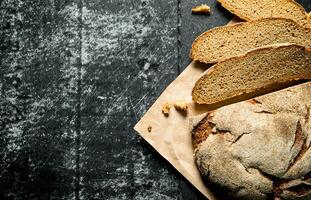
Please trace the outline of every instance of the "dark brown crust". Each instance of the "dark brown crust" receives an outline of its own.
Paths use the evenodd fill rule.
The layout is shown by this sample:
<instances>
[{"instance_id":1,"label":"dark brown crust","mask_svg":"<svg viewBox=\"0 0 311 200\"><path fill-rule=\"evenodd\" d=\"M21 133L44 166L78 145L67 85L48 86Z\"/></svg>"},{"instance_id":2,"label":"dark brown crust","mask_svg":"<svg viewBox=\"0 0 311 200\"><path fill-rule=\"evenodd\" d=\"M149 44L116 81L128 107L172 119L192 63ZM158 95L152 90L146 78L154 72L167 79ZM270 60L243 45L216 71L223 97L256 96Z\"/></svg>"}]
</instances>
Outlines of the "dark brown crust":
<instances>
[{"instance_id":1,"label":"dark brown crust","mask_svg":"<svg viewBox=\"0 0 311 200\"><path fill-rule=\"evenodd\" d=\"M307 180L311 179L311 169L310 172L305 175L304 176L303 180Z\"/></svg>"},{"instance_id":2,"label":"dark brown crust","mask_svg":"<svg viewBox=\"0 0 311 200\"><path fill-rule=\"evenodd\" d=\"M201 87L199 87L199 85L203 78L204 79L210 73L211 73L225 62L229 62L232 60L242 60L246 57L251 55L256 54L261 51L276 49L279 49L292 47L301 48L303 51L311 53L311 48L309 48L302 46L294 44L283 44L281 45L277 45L267 46L255 49L244 54L229 58L214 65L210 68L204 72L204 73L196 82L192 90L192 97L193 101L199 104L212 104L223 101L227 99L235 97L244 94L246 94L269 87L271 85L270 84L263 87L252 90L246 91L242 91L239 93L235 95L213 102L208 102L210 103L200 101L195 97L194 92L196 90ZM293 77L294 78L290 78L286 81L298 80L300 80ZM280 82L275 82L271 84L281 84L285 82L278 81Z\"/></svg>"},{"instance_id":3,"label":"dark brown crust","mask_svg":"<svg viewBox=\"0 0 311 200\"><path fill-rule=\"evenodd\" d=\"M192 143L195 150L199 144L207 139L210 134L212 133L212 129L213 127L211 125L208 121L209 119L210 113L205 117L196 125L192 131Z\"/></svg>"},{"instance_id":4,"label":"dark brown crust","mask_svg":"<svg viewBox=\"0 0 311 200\"><path fill-rule=\"evenodd\" d=\"M293 193L299 197L303 196L311 192L311 186L309 186L311 185L302 184L286 189L289 191Z\"/></svg>"},{"instance_id":5,"label":"dark brown crust","mask_svg":"<svg viewBox=\"0 0 311 200\"><path fill-rule=\"evenodd\" d=\"M218 0L219 3L225 8L232 13L240 18L245 20L248 21L252 21L255 19L252 19L246 16L242 13L235 9L232 9L232 7L229 3L228 4L226 0ZM304 13L305 13L305 17L306 21L310 23L310 18L309 20L308 14L305 10L300 4L293 0L286 0L290 3L292 3L296 6Z\"/></svg>"},{"instance_id":6,"label":"dark brown crust","mask_svg":"<svg viewBox=\"0 0 311 200\"><path fill-rule=\"evenodd\" d=\"M306 106L307 112L305 118L305 123L307 124L309 121L310 109L311 108Z\"/></svg>"},{"instance_id":7,"label":"dark brown crust","mask_svg":"<svg viewBox=\"0 0 311 200\"><path fill-rule=\"evenodd\" d=\"M254 98L252 99L250 99L245 102L248 102L252 104L263 104Z\"/></svg>"},{"instance_id":8,"label":"dark brown crust","mask_svg":"<svg viewBox=\"0 0 311 200\"><path fill-rule=\"evenodd\" d=\"M283 200L281 196L284 190L285 190L289 191L298 196L302 196L301 197L307 194L311 191L311 187L310 189L306 187L305 187L303 183L295 186L289 187L284 187L284 186L292 181L291 179L282 179L271 175L264 172L260 170L257 171L260 173L260 174L273 182L273 188L272 195L274 199L274 200L279 199Z\"/></svg>"},{"instance_id":9,"label":"dark brown crust","mask_svg":"<svg viewBox=\"0 0 311 200\"><path fill-rule=\"evenodd\" d=\"M190 56L191 59L208 64L211 64L216 63L216 61L210 61L206 62L202 60L198 60L194 58L194 49L199 40L203 37L206 37L206 35L212 35L214 32L219 31L224 31L228 29L235 29L241 26L246 26L259 22L271 21L278 20L283 20L294 24L298 27L300 27L303 29L305 29L306 33L307 34L311 32L311 29L307 29L303 27L296 22L290 19L282 18L265 18L257 20L245 22L241 22L220 27L216 27L209 30L203 33L196 38L192 44L189 56ZM227 59L223 59L222 61L226 60ZM217 60L218 63L219 61Z\"/></svg>"},{"instance_id":10,"label":"dark brown crust","mask_svg":"<svg viewBox=\"0 0 311 200\"><path fill-rule=\"evenodd\" d=\"M193 128L192 133L192 142L194 149L196 149L200 143L201 143L207 139L209 135L214 134L223 134L227 132L228 131L216 130L213 133L213 129L215 126L212 122L211 124L211 120L213 116L213 111L211 111Z\"/></svg>"},{"instance_id":11,"label":"dark brown crust","mask_svg":"<svg viewBox=\"0 0 311 200\"><path fill-rule=\"evenodd\" d=\"M301 160L304 155L307 151L308 150L308 146L306 144L306 140L303 136L302 130L301 123L298 121L295 134L295 139L292 148L297 148L301 147L300 151L299 152L295 158L293 160L289 166L290 167L286 170L289 171L297 162L297 161Z\"/></svg>"}]
</instances>

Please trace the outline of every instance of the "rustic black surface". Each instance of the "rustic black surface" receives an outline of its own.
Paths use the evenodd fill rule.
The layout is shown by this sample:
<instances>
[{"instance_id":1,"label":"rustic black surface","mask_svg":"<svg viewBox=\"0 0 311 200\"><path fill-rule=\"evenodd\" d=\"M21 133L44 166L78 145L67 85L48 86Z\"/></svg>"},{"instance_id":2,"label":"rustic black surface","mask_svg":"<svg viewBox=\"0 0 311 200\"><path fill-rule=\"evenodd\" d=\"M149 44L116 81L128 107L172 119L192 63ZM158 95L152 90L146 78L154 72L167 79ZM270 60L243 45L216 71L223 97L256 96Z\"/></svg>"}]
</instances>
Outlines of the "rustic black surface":
<instances>
[{"instance_id":1,"label":"rustic black surface","mask_svg":"<svg viewBox=\"0 0 311 200\"><path fill-rule=\"evenodd\" d=\"M213 0L203 1L162 0L158 1L145 0L2 0L0 4L0 199L203 199L202 195L133 131L133 127L165 88L189 63L188 53L192 40L202 32L216 26L226 24L232 16ZM192 7L201 3L208 3L212 8L212 16L192 15L190 11ZM300 1L310 12L311 3L307 0Z\"/></svg>"}]
</instances>

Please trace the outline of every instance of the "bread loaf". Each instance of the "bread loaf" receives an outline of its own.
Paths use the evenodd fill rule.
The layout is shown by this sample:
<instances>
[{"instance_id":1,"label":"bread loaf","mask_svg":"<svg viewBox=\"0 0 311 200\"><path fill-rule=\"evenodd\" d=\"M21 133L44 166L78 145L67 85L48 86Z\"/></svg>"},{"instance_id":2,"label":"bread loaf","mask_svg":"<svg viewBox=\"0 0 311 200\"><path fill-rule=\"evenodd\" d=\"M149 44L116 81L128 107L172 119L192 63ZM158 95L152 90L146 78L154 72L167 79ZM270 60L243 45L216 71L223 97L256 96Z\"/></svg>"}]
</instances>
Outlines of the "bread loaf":
<instances>
[{"instance_id":1,"label":"bread loaf","mask_svg":"<svg viewBox=\"0 0 311 200\"><path fill-rule=\"evenodd\" d=\"M271 17L293 19L291 20L295 21L305 28L310 28L311 26L310 20L308 17L308 15L302 6L293 0L272 0L274 1L268 0L218 0L221 4L224 7L234 14L243 19L248 21Z\"/></svg>"},{"instance_id":2,"label":"bread loaf","mask_svg":"<svg viewBox=\"0 0 311 200\"><path fill-rule=\"evenodd\" d=\"M270 45L280 43L292 43L302 45L307 45L307 47L311 47L311 30L302 27L294 21L288 19L272 18L268 18L255 21L240 23L228 26L218 27L210 30L202 34L196 38L192 45L190 57L194 60L206 63L215 63L233 56L245 53L250 50L267 45Z\"/></svg>"},{"instance_id":3,"label":"bread loaf","mask_svg":"<svg viewBox=\"0 0 311 200\"><path fill-rule=\"evenodd\" d=\"M311 86L311 82L310 82L271 93L246 101L241 102L223 107L200 116L191 120L192 134L193 142L195 150L195 157L198 168L204 179L213 185L221 188L221 191L227 191L229 196L223 199L232 199L232 196L238 199L260 200L273 199L296 200L307 200L311 199Z\"/></svg>"},{"instance_id":4,"label":"bread loaf","mask_svg":"<svg viewBox=\"0 0 311 200\"><path fill-rule=\"evenodd\" d=\"M201 104L212 104L220 102L245 94L260 90L275 84L287 82L293 80L311 79L311 49L306 48L298 45L291 45L272 46L256 49L249 52L244 55L230 58L216 64L206 71L196 83L192 91L192 97L195 102Z\"/></svg>"}]
</instances>

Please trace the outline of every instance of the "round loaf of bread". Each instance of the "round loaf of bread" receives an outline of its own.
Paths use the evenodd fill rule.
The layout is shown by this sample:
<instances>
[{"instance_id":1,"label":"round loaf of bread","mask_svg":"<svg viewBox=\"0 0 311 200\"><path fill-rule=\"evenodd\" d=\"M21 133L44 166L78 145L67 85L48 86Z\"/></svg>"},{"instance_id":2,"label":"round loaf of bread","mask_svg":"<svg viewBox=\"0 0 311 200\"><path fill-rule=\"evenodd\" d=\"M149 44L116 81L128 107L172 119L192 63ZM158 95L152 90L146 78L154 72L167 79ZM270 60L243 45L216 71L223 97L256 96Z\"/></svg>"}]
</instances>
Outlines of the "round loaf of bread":
<instances>
[{"instance_id":1,"label":"round loaf of bread","mask_svg":"<svg viewBox=\"0 0 311 200\"><path fill-rule=\"evenodd\" d=\"M311 82L289 88L268 94L250 100L229 105L203 115L196 118L192 119L192 135L196 162L199 170L209 187L220 188L222 192L227 190L225 199L233 199L266 200L264 199L285 200L311 200L311 194Z\"/></svg>"}]
</instances>

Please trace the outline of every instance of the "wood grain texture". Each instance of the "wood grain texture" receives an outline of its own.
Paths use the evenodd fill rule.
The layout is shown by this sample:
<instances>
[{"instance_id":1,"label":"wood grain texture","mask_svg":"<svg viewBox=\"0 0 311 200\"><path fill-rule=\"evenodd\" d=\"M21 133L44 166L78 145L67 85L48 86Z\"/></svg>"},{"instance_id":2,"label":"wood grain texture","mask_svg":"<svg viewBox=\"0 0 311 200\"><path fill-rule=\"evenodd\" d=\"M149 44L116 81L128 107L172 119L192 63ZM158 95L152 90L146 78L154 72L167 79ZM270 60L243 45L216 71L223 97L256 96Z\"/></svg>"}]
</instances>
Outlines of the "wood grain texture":
<instances>
[{"instance_id":1,"label":"wood grain texture","mask_svg":"<svg viewBox=\"0 0 311 200\"><path fill-rule=\"evenodd\" d=\"M195 36L210 28L227 23L231 16L212 1L206 1L211 5L213 14L209 16L191 16L191 8L204 1L187 1L173 0L165 1L139 0L135 1L119 0L1 0L0 5L0 199L203 199L202 195L198 192L145 142L134 133L133 126L164 89L190 61L187 56L189 48ZM310 3L305 0L304 5L310 9Z\"/></svg>"}]
</instances>

